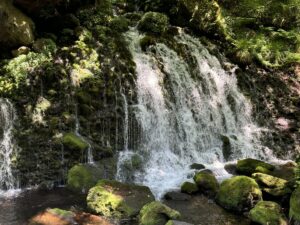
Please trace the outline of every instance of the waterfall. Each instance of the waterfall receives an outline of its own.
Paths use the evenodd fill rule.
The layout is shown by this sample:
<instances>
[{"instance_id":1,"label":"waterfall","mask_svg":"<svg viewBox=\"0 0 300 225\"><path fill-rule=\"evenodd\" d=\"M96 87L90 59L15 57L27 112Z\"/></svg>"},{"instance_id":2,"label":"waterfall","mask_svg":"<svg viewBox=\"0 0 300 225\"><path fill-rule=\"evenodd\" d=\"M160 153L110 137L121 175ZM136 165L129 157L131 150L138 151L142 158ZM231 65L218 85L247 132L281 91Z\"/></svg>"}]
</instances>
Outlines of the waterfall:
<instances>
[{"instance_id":1,"label":"waterfall","mask_svg":"<svg viewBox=\"0 0 300 225\"><path fill-rule=\"evenodd\" d=\"M0 146L0 189L5 190L15 189L17 182L13 174L12 167L12 158L14 155L16 148L13 142L13 127L16 116L14 108L12 104L9 100L0 98L0 125L1 129Z\"/></svg>"},{"instance_id":2,"label":"waterfall","mask_svg":"<svg viewBox=\"0 0 300 225\"><path fill-rule=\"evenodd\" d=\"M135 107L135 117L141 127L141 135L137 149L132 149L119 154L119 168L134 155L138 154L143 161L142 167L136 170L132 174L124 173L119 169L117 178L124 181L132 179L136 182L149 186L158 198L168 189L177 188L193 171L188 167L193 163L202 163L208 168L215 170L216 175L226 175L225 170L219 166L224 162L248 157L259 158L262 146L259 141L259 128L251 119L251 104L238 89L234 68L228 72L223 69L221 64L217 58L209 53L199 40L181 31L174 41L183 49L180 54L175 50L162 43L157 43L146 52L141 51L140 40L144 37L133 28L126 35L129 43L129 47L136 65L137 81L137 93L138 103Z\"/></svg>"},{"instance_id":3,"label":"waterfall","mask_svg":"<svg viewBox=\"0 0 300 225\"><path fill-rule=\"evenodd\" d=\"M79 131L80 127L80 124L78 116L78 107L76 103L75 105L75 132L76 136L83 140L83 141L87 143L88 147L86 155L86 162L90 164L93 164L94 162L92 150L92 147L88 140L81 135Z\"/></svg>"}]
</instances>

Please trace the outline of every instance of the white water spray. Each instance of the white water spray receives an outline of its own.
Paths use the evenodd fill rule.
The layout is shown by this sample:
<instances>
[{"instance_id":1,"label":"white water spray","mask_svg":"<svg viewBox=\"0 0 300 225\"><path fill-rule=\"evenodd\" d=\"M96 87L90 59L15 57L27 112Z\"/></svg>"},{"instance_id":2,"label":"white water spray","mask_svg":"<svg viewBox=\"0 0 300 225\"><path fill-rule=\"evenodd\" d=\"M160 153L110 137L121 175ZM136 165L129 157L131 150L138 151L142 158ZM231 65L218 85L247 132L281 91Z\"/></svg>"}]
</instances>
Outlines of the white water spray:
<instances>
[{"instance_id":1,"label":"white water spray","mask_svg":"<svg viewBox=\"0 0 300 225\"><path fill-rule=\"evenodd\" d=\"M259 129L253 122L251 118L251 104L238 89L234 69L230 72L225 71L216 57L211 55L199 40L182 32L176 39L177 44L182 46L184 56L163 44L159 43L151 47L153 51L143 52L140 47L140 41L142 37L136 30L132 30L127 33L127 37L130 44L129 48L136 64L138 105L136 107L135 116L142 128L142 132L138 148L121 153L119 159L119 166L128 161L133 154L139 154L144 160L142 169L136 171L133 175L135 182L149 186L158 198L168 189L177 188L192 172L188 167L193 163L201 163L207 165L210 169L216 168L217 175L222 176L227 175L226 171L220 168L220 164L232 160L249 157L259 158L262 151L259 140ZM128 176L118 169L118 178L124 181L128 180Z\"/></svg>"},{"instance_id":2,"label":"white water spray","mask_svg":"<svg viewBox=\"0 0 300 225\"><path fill-rule=\"evenodd\" d=\"M12 158L14 155L16 148L13 142L13 127L16 116L14 108L12 104L9 100L5 99L0 99L0 127L1 131L0 146L0 190L12 190L17 187L17 182L13 174L12 167Z\"/></svg>"}]
</instances>

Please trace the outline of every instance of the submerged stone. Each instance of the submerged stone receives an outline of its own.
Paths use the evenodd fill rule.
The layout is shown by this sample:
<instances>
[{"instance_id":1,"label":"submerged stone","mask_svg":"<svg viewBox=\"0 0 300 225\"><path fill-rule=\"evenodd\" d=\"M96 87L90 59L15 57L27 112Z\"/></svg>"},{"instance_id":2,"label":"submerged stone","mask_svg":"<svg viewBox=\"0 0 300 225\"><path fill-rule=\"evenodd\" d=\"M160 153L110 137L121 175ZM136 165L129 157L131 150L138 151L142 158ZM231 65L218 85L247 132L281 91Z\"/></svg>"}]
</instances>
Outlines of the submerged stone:
<instances>
[{"instance_id":1,"label":"submerged stone","mask_svg":"<svg viewBox=\"0 0 300 225\"><path fill-rule=\"evenodd\" d=\"M181 215L178 211L174 210L158 201L153 201L142 208L139 215L139 225L164 225L171 219L179 219Z\"/></svg>"},{"instance_id":2,"label":"submerged stone","mask_svg":"<svg viewBox=\"0 0 300 225\"><path fill-rule=\"evenodd\" d=\"M255 172L257 168L261 170L263 168L269 171L273 171L275 168L276 167L272 165L264 162L263 161L249 158L246 159L240 160L239 160L237 164L237 171L239 174L246 175L250 175Z\"/></svg>"},{"instance_id":3,"label":"submerged stone","mask_svg":"<svg viewBox=\"0 0 300 225\"><path fill-rule=\"evenodd\" d=\"M223 207L229 210L232 210L237 212L241 212L246 211L252 208L258 201L262 200L262 193L258 185L254 179L244 176L237 176L226 180L221 183L219 191L216 197L217 202Z\"/></svg>"},{"instance_id":4,"label":"submerged stone","mask_svg":"<svg viewBox=\"0 0 300 225\"><path fill-rule=\"evenodd\" d=\"M274 202L266 201L260 201L254 208L250 210L249 216L252 221L259 224L264 225L287 225L288 223L287 219L283 213L280 205Z\"/></svg>"},{"instance_id":5,"label":"submerged stone","mask_svg":"<svg viewBox=\"0 0 300 225\"><path fill-rule=\"evenodd\" d=\"M87 203L88 207L91 211L102 215L106 217L118 219L127 218L131 217L138 214L141 208L146 204L153 201L154 197L149 188L145 186L141 186L132 184L127 184L116 181L110 180L100 180L97 185L90 189L87 198Z\"/></svg>"}]
</instances>

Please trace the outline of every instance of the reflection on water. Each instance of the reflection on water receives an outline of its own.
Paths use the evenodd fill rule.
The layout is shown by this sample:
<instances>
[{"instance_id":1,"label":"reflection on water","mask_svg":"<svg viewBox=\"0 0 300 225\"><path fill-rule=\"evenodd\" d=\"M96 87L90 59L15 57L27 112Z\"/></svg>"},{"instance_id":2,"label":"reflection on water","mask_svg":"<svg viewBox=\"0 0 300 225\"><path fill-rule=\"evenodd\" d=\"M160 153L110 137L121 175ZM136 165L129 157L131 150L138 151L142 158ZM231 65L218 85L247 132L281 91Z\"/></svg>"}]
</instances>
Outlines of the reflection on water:
<instances>
[{"instance_id":1,"label":"reflection on water","mask_svg":"<svg viewBox=\"0 0 300 225\"><path fill-rule=\"evenodd\" d=\"M85 201L84 196L80 196L76 195L69 191L64 188L56 188L56 189L49 191L36 190L32 191L25 191L21 193L15 198L0 198L0 225L26 225L28 220L33 216L39 212L44 210L48 208L57 208L68 209L72 207L77 208L84 208Z\"/></svg>"}]
</instances>

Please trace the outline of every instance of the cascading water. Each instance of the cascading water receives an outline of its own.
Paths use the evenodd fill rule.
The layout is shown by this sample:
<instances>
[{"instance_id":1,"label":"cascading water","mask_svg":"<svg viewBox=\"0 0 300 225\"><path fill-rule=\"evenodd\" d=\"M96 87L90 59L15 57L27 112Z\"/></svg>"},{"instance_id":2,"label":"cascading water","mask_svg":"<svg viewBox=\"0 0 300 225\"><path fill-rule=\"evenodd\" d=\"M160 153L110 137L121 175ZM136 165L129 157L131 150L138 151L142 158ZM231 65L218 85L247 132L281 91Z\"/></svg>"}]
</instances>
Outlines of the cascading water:
<instances>
[{"instance_id":1,"label":"cascading water","mask_svg":"<svg viewBox=\"0 0 300 225\"><path fill-rule=\"evenodd\" d=\"M0 149L0 190L10 190L16 188L17 182L13 174L12 167L12 158L15 152L16 148L13 142L13 135L12 131L14 122L16 117L14 108L12 104L9 100L5 99L0 99L0 126L1 130Z\"/></svg>"},{"instance_id":2,"label":"cascading water","mask_svg":"<svg viewBox=\"0 0 300 225\"><path fill-rule=\"evenodd\" d=\"M78 116L78 112L77 103L75 106L75 132L76 136L80 138L85 142L87 143L88 147L86 155L86 162L90 164L93 164L94 162L92 150L92 147L88 140L81 135L79 131L80 127L80 124Z\"/></svg>"},{"instance_id":3,"label":"cascading water","mask_svg":"<svg viewBox=\"0 0 300 225\"><path fill-rule=\"evenodd\" d=\"M129 48L136 64L138 105L135 106L135 118L141 126L142 132L137 149L126 150L119 155L119 162L118 179L125 181L131 179L135 182L149 186L158 198L167 190L178 187L188 176L192 172L188 167L193 163L201 163L215 171L217 175L227 175L222 166L218 169L223 162L249 157L259 158L262 151L259 140L259 129L251 120L251 104L238 89L234 69L229 72L225 71L216 57L211 55L199 40L182 32L174 39L183 50L181 54L161 43L152 46L151 51L143 52L140 47L140 40L144 37L135 30L127 32L127 38L130 44ZM136 153L140 156L143 166L129 175L120 168L130 160Z\"/></svg>"}]
</instances>

